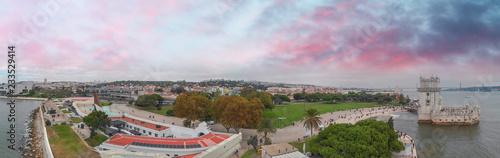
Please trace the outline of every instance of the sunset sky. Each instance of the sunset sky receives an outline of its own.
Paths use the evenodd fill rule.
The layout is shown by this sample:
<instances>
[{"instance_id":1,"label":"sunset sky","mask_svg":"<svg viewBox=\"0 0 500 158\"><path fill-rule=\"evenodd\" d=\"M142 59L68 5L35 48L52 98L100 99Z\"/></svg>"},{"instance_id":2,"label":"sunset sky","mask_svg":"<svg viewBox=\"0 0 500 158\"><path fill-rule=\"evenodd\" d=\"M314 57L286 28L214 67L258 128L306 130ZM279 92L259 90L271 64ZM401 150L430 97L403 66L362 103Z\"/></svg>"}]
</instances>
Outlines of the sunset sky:
<instances>
[{"instance_id":1,"label":"sunset sky","mask_svg":"<svg viewBox=\"0 0 500 158\"><path fill-rule=\"evenodd\" d=\"M43 81L46 77L49 81L142 80L199 81L209 79L237 79L350 87L414 87L420 76L439 75L443 86L458 87L460 82L463 86L500 85L500 3L496 1L415 1L362 0L358 1L282 0L231 0L155 1L108 0L104 1L36 0L29 1L6 0L0 2L0 43L4 50L5 55L0 56L1 82L6 82L7 58L7 45L16 45L16 70L19 80Z\"/></svg>"}]
</instances>

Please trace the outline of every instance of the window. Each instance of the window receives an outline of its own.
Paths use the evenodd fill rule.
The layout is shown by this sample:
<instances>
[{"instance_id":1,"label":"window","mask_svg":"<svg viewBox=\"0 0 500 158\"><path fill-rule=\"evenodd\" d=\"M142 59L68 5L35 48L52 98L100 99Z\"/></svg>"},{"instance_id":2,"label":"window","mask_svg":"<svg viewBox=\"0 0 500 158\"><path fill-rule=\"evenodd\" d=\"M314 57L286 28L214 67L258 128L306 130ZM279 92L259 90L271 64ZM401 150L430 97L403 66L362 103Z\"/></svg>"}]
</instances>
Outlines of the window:
<instances>
[{"instance_id":1,"label":"window","mask_svg":"<svg viewBox=\"0 0 500 158\"><path fill-rule=\"evenodd\" d=\"M427 93L427 96L431 95L429 94L431 93Z\"/></svg>"},{"instance_id":2,"label":"window","mask_svg":"<svg viewBox=\"0 0 500 158\"><path fill-rule=\"evenodd\" d=\"M151 135L151 132L149 132L149 135Z\"/></svg>"},{"instance_id":3,"label":"window","mask_svg":"<svg viewBox=\"0 0 500 158\"><path fill-rule=\"evenodd\" d=\"M143 132L144 133L146 133L144 129Z\"/></svg>"},{"instance_id":4,"label":"window","mask_svg":"<svg viewBox=\"0 0 500 158\"><path fill-rule=\"evenodd\" d=\"M158 134L155 133L155 137L158 137Z\"/></svg>"}]
</instances>

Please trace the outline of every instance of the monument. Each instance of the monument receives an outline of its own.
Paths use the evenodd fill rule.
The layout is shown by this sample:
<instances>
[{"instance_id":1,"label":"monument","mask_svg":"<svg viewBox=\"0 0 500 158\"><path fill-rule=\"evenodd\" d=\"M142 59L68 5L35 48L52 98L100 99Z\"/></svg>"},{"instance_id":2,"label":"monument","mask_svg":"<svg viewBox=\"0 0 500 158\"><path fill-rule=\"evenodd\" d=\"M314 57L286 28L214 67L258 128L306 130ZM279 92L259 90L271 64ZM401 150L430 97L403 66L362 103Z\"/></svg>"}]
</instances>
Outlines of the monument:
<instances>
[{"instance_id":1,"label":"monument","mask_svg":"<svg viewBox=\"0 0 500 158\"><path fill-rule=\"evenodd\" d=\"M442 107L441 87L439 87L440 81L440 77L432 77L428 78L420 77L420 87L418 88L419 96L419 102L420 106L418 110L418 117L419 115L418 123L429 123L439 125L470 125L475 124L479 122L480 110L479 105L469 105L468 103L463 107Z\"/></svg>"}]
</instances>

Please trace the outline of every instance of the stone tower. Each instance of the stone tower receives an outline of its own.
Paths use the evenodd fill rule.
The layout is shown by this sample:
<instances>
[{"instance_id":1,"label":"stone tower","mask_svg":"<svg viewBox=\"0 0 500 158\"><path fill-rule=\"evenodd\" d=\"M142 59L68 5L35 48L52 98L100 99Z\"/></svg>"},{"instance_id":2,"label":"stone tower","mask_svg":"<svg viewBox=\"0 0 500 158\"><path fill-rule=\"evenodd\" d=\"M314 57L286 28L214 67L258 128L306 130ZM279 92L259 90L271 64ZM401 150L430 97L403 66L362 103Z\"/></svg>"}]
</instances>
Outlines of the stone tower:
<instances>
[{"instance_id":1,"label":"stone tower","mask_svg":"<svg viewBox=\"0 0 500 158\"><path fill-rule=\"evenodd\" d=\"M440 77L430 77L429 79L421 77L420 78L420 87L418 88L419 96L419 100L420 108L418 109L419 123L431 123L432 121L432 115L435 111L436 113L441 110L442 102L441 93L441 89L439 85L440 81Z\"/></svg>"}]
</instances>

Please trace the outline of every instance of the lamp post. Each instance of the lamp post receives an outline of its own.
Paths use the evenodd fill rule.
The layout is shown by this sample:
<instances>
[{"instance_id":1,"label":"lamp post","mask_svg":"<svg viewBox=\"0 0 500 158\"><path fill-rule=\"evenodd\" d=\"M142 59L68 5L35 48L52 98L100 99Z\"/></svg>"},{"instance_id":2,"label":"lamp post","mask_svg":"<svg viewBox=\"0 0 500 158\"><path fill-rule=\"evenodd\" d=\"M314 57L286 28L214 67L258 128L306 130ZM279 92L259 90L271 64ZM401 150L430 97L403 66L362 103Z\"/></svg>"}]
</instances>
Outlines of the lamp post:
<instances>
[{"instance_id":1,"label":"lamp post","mask_svg":"<svg viewBox=\"0 0 500 158\"><path fill-rule=\"evenodd\" d=\"M305 91L305 87L303 87L303 94L302 92L304 99L304 113L305 111L305 95L306 95Z\"/></svg>"}]
</instances>

